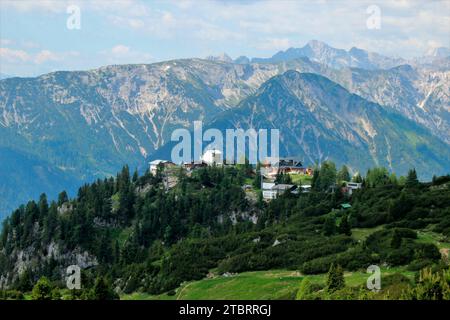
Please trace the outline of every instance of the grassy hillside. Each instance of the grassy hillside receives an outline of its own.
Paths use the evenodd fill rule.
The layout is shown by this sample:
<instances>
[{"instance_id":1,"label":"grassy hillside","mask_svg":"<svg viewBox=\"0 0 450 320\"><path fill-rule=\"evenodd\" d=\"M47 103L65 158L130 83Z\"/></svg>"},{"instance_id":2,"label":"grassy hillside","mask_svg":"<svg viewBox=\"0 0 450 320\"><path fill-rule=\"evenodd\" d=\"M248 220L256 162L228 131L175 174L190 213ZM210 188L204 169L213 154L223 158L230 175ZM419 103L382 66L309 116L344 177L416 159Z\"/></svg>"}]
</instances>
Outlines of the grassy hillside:
<instances>
[{"instance_id":1,"label":"grassy hillside","mask_svg":"<svg viewBox=\"0 0 450 320\"><path fill-rule=\"evenodd\" d=\"M308 278L312 283L321 287L325 287L327 274L304 275L294 270L268 270L264 271L245 272L237 274L217 275L200 280L183 283L179 288L168 293L153 295L140 292L122 295L120 299L127 300L218 300L222 299L233 300L289 300L294 299L300 283L303 279ZM442 241L445 237L441 234L432 231L428 229L418 230L417 243L430 243L438 247L442 250L450 250L450 243ZM383 289L383 278L402 275L414 283L418 272L409 270L405 267L381 267L382 278L381 283ZM344 272L346 286L353 287L365 286L370 273L360 270L352 272ZM385 226L379 226L371 228L352 228L352 237L358 241L364 241L371 234L383 230ZM212 274L218 270L212 270Z\"/></svg>"},{"instance_id":2,"label":"grassy hillside","mask_svg":"<svg viewBox=\"0 0 450 320\"><path fill-rule=\"evenodd\" d=\"M267 271L246 272L226 277L224 276L217 276L213 278L190 282L186 283L178 288L175 295L167 295L167 293L159 295L153 295L142 293L135 293L127 295L123 295L120 299L127 300L217 300L223 299L230 300L255 300L294 299L297 290L302 279L308 277L313 283L324 286L326 279L326 274L305 276L296 271L286 270L269 270ZM361 271L357 272L345 272L344 276L347 285L353 287L365 285L366 281L370 274ZM403 268L382 268L382 276L386 276L401 273L413 281L415 272L409 271Z\"/></svg>"}]
</instances>

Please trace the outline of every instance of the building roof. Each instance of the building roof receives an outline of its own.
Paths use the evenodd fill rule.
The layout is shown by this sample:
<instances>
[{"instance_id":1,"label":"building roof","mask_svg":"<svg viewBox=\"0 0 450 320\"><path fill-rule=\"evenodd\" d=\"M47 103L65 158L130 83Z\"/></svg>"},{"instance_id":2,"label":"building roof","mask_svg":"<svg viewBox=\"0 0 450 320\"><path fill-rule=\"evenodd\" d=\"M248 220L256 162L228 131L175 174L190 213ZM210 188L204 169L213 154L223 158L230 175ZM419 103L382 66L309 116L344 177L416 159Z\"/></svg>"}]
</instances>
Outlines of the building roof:
<instances>
[{"instance_id":1,"label":"building roof","mask_svg":"<svg viewBox=\"0 0 450 320\"><path fill-rule=\"evenodd\" d=\"M157 159L152 161L151 160L150 165L158 165L162 163L171 163L171 161L167 160L166 160Z\"/></svg>"},{"instance_id":2,"label":"building roof","mask_svg":"<svg viewBox=\"0 0 450 320\"><path fill-rule=\"evenodd\" d=\"M288 190L297 186L294 185L292 184L277 184L272 187L272 190Z\"/></svg>"},{"instance_id":3,"label":"building roof","mask_svg":"<svg viewBox=\"0 0 450 320\"><path fill-rule=\"evenodd\" d=\"M351 208L351 204L347 203L343 203L342 205L341 203L341 208L346 209Z\"/></svg>"},{"instance_id":4,"label":"building roof","mask_svg":"<svg viewBox=\"0 0 450 320\"><path fill-rule=\"evenodd\" d=\"M295 158L280 158L279 162L276 164L280 167L298 168L302 168L303 166L300 160Z\"/></svg>"},{"instance_id":5,"label":"building roof","mask_svg":"<svg viewBox=\"0 0 450 320\"><path fill-rule=\"evenodd\" d=\"M271 182L263 182L262 184L262 188L266 190L268 189L272 189L275 185L275 183Z\"/></svg>"},{"instance_id":6,"label":"building roof","mask_svg":"<svg viewBox=\"0 0 450 320\"><path fill-rule=\"evenodd\" d=\"M206 167L207 165L207 163L202 160L197 160L195 161L184 163L183 164L184 167L190 169L188 168L202 167Z\"/></svg>"},{"instance_id":7,"label":"building roof","mask_svg":"<svg viewBox=\"0 0 450 320\"><path fill-rule=\"evenodd\" d=\"M271 167L280 168L301 169L305 169L299 157L266 157L262 163L263 167L269 166Z\"/></svg>"},{"instance_id":8,"label":"building roof","mask_svg":"<svg viewBox=\"0 0 450 320\"><path fill-rule=\"evenodd\" d=\"M209 150L205 150L204 154L203 152L204 155L210 153L218 154L222 154L222 152L220 150L216 149L207 149Z\"/></svg>"},{"instance_id":9,"label":"building roof","mask_svg":"<svg viewBox=\"0 0 450 320\"><path fill-rule=\"evenodd\" d=\"M351 187L358 187L358 188L362 186L362 183L352 182L346 182L346 186Z\"/></svg>"},{"instance_id":10,"label":"building roof","mask_svg":"<svg viewBox=\"0 0 450 320\"><path fill-rule=\"evenodd\" d=\"M207 165L205 164L207 163L202 160L196 160L189 162L183 164L186 165Z\"/></svg>"}]
</instances>

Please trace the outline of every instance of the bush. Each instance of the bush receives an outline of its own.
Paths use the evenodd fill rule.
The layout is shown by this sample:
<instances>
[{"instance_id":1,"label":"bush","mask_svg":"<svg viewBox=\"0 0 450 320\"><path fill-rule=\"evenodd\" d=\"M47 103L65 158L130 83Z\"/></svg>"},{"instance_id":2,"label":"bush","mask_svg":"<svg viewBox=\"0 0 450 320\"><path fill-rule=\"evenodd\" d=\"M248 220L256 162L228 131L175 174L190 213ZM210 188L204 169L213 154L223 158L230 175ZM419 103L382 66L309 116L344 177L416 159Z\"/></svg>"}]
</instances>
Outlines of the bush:
<instances>
[{"instance_id":1,"label":"bush","mask_svg":"<svg viewBox=\"0 0 450 320\"><path fill-rule=\"evenodd\" d=\"M433 231L443 233L443 231L450 228L450 215L443 217L435 227L434 227Z\"/></svg>"},{"instance_id":2,"label":"bush","mask_svg":"<svg viewBox=\"0 0 450 320\"><path fill-rule=\"evenodd\" d=\"M374 296L374 295L375 294L363 287L346 287L341 289L325 295L325 298L331 300L367 300Z\"/></svg>"},{"instance_id":3,"label":"bush","mask_svg":"<svg viewBox=\"0 0 450 320\"><path fill-rule=\"evenodd\" d=\"M171 290L166 294L169 296L175 296L176 295L176 291L175 290Z\"/></svg>"},{"instance_id":4,"label":"bush","mask_svg":"<svg viewBox=\"0 0 450 320\"><path fill-rule=\"evenodd\" d=\"M417 232L413 230L406 228L396 228L395 230L399 235L402 239L403 238L417 239Z\"/></svg>"},{"instance_id":5,"label":"bush","mask_svg":"<svg viewBox=\"0 0 450 320\"><path fill-rule=\"evenodd\" d=\"M119 297L112 289L109 281L103 277L97 277L94 286L91 291L91 296L90 298L94 300L115 300L119 299Z\"/></svg>"},{"instance_id":6,"label":"bush","mask_svg":"<svg viewBox=\"0 0 450 320\"><path fill-rule=\"evenodd\" d=\"M405 290L401 297L405 299L416 300L450 300L450 270L447 270L439 272L432 272L431 268L426 268L421 271L418 283L413 289Z\"/></svg>"},{"instance_id":7,"label":"bush","mask_svg":"<svg viewBox=\"0 0 450 320\"><path fill-rule=\"evenodd\" d=\"M5 291L0 291L0 300L24 300L24 296L22 292L15 290L7 290Z\"/></svg>"},{"instance_id":8,"label":"bush","mask_svg":"<svg viewBox=\"0 0 450 320\"><path fill-rule=\"evenodd\" d=\"M386 277L382 277L381 284L381 292L374 297L380 299L399 300L403 292L411 287L411 280L404 275L399 273L394 274L388 275Z\"/></svg>"},{"instance_id":9,"label":"bush","mask_svg":"<svg viewBox=\"0 0 450 320\"><path fill-rule=\"evenodd\" d=\"M410 254L409 250L405 250L402 248L394 250L390 251L386 257L386 261L390 264L394 266L400 265L404 265L410 262L412 257L411 256L411 252Z\"/></svg>"},{"instance_id":10,"label":"bush","mask_svg":"<svg viewBox=\"0 0 450 320\"><path fill-rule=\"evenodd\" d=\"M382 286L386 286L385 287L394 285L399 284L411 284L411 282L409 278L404 275L400 273L393 273L395 274L391 274L384 277L382 277Z\"/></svg>"},{"instance_id":11,"label":"bush","mask_svg":"<svg viewBox=\"0 0 450 320\"><path fill-rule=\"evenodd\" d=\"M300 285L298 291L296 295L296 300L309 300L311 297L312 292L313 294L313 288L311 283L309 279L308 278L304 278L300 283Z\"/></svg>"},{"instance_id":12,"label":"bush","mask_svg":"<svg viewBox=\"0 0 450 320\"><path fill-rule=\"evenodd\" d=\"M447 176L441 176L439 177L433 176L432 183L435 186L444 184L448 182L450 182L450 175L445 175Z\"/></svg>"},{"instance_id":13,"label":"bush","mask_svg":"<svg viewBox=\"0 0 450 320\"><path fill-rule=\"evenodd\" d=\"M41 277L33 288L32 293L32 299L35 300L51 300L52 298L52 287L49 281L46 277Z\"/></svg>"},{"instance_id":14,"label":"bush","mask_svg":"<svg viewBox=\"0 0 450 320\"><path fill-rule=\"evenodd\" d=\"M433 265L433 261L429 260L430 259L427 259L423 260L415 260L410 263L407 268L408 270L413 271L418 271L426 267Z\"/></svg>"},{"instance_id":15,"label":"bush","mask_svg":"<svg viewBox=\"0 0 450 320\"><path fill-rule=\"evenodd\" d=\"M336 255L332 255L328 256L319 258L303 263L300 268L300 271L305 274L318 274L327 272L334 261L336 261Z\"/></svg>"},{"instance_id":16,"label":"bush","mask_svg":"<svg viewBox=\"0 0 450 320\"><path fill-rule=\"evenodd\" d=\"M450 227L447 228L446 227L443 231L442 229L442 234L448 238L450 238Z\"/></svg>"},{"instance_id":17,"label":"bush","mask_svg":"<svg viewBox=\"0 0 450 320\"><path fill-rule=\"evenodd\" d=\"M438 248L433 244L429 243L424 243L422 244L417 244L414 251L414 255L415 259L420 260L425 260L438 261L441 257L441 255Z\"/></svg>"},{"instance_id":18,"label":"bush","mask_svg":"<svg viewBox=\"0 0 450 320\"><path fill-rule=\"evenodd\" d=\"M365 268L370 265L379 262L379 258L375 256L370 254L368 251L361 248L358 248L354 250L350 250L338 256L338 263L348 270L353 271L360 269Z\"/></svg>"},{"instance_id":19,"label":"bush","mask_svg":"<svg viewBox=\"0 0 450 320\"><path fill-rule=\"evenodd\" d=\"M430 222L424 219L419 219L417 220L404 220L391 223L385 227L388 228L403 228L416 229L420 229L426 227L429 223Z\"/></svg>"},{"instance_id":20,"label":"bush","mask_svg":"<svg viewBox=\"0 0 450 320\"><path fill-rule=\"evenodd\" d=\"M416 208L415 208L408 213L407 212L406 218L411 221L418 220L416 219L426 218L431 210L427 209L418 207Z\"/></svg>"}]
</instances>

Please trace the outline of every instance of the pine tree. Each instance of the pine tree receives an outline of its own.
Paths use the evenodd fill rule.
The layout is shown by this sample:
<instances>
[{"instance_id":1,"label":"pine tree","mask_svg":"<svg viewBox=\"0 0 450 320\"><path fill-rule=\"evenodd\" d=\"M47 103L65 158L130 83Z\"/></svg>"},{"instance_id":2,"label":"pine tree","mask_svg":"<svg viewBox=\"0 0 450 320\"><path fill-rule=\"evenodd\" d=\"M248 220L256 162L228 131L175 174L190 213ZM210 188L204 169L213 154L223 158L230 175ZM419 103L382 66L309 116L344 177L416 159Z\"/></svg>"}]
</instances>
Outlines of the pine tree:
<instances>
[{"instance_id":1,"label":"pine tree","mask_svg":"<svg viewBox=\"0 0 450 320\"><path fill-rule=\"evenodd\" d=\"M113 300L118 299L118 298L117 294L113 291L108 280L103 277L97 277L93 288L92 289L91 298L94 300Z\"/></svg>"},{"instance_id":2,"label":"pine tree","mask_svg":"<svg viewBox=\"0 0 450 320\"><path fill-rule=\"evenodd\" d=\"M312 188L318 191L326 191L335 184L337 176L336 168L335 164L331 161L324 161L321 166L319 172L318 170L317 175L315 178L313 174L313 179L312 184L315 186ZM316 171L313 173L316 174Z\"/></svg>"},{"instance_id":3,"label":"pine tree","mask_svg":"<svg viewBox=\"0 0 450 320\"><path fill-rule=\"evenodd\" d=\"M313 175L311 182L311 188L314 190L318 191L319 187L318 185L320 173L320 168L317 166L314 168Z\"/></svg>"},{"instance_id":4,"label":"pine tree","mask_svg":"<svg viewBox=\"0 0 450 320\"><path fill-rule=\"evenodd\" d=\"M335 234L336 230L336 226L334 217L333 217L330 216L326 217L323 227L323 229L324 235L329 236Z\"/></svg>"},{"instance_id":5,"label":"pine tree","mask_svg":"<svg viewBox=\"0 0 450 320\"><path fill-rule=\"evenodd\" d=\"M361 177L360 173L356 173L353 177L352 180L353 182L358 183L362 183L363 181L362 177Z\"/></svg>"},{"instance_id":6,"label":"pine tree","mask_svg":"<svg viewBox=\"0 0 450 320\"><path fill-rule=\"evenodd\" d=\"M374 167L376 168L369 169L367 172L365 181L367 186L370 187L374 187L386 185L390 184L390 180L389 173L387 169L383 167Z\"/></svg>"},{"instance_id":7,"label":"pine tree","mask_svg":"<svg viewBox=\"0 0 450 320\"><path fill-rule=\"evenodd\" d=\"M339 290L345 287L345 282L343 270L340 265L335 266L335 265L336 264L332 263L329 270L328 275L327 273L326 290L329 292L333 292L337 290Z\"/></svg>"},{"instance_id":8,"label":"pine tree","mask_svg":"<svg viewBox=\"0 0 450 320\"><path fill-rule=\"evenodd\" d=\"M136 169L133 174L132 181L134 183L136 183L138 179L139 175L138 177L138 173L137 169Z\"/></svg>"},{"instance_id":9,"label":"pine tree","mask_svg":"<svg viewBox=\"0 0 450 320\"><path fill-rule=\"evenodd\" d=\"M52 202L52 203L48 211L48 214L44 221L44 228L43 237L44 243L48 244L50 242L51 238L55 236L55 231L57 227L58 223L57 206L55 202Z\"/></svg>"},{"instance_id":10,"label":"pine tree","mask_svg":"<svg viewBox=\"0 0 450 320\"><path fill-rule=\"evenodd\" d=\"M339 233L344 234L350 236L351 236L351 228L348 219L348 215L346 214L345 213L341 219L341 221L339 227Z\"/></svg>"},{"instance_id":11,"label":"pine tree","mask_svg":"<svg viewBox=\"0 0 450 320\"><path fill-rule=\"evenodd\" d=\"M115 240L114 244L113 259L114 263L118 263L120 260L120 249L118 240Z\"/></svg>"},{"instance_id":12,"label":"pine tree","mask_svg":"<svg viewBox=\"0 0 450 320\"><path fill-rule=\"evenodd\" d=\"M25 269L19 276L17 285L17 289L18 289L23 292L26 292L32 289L33 287L33 283L32 274L30 270L29 269Z\"/></svg>"},{"instance_id":13,"label":"pine tree","mask_svg":"<svg viewBox=\"0 0 450 320\"><path fill-rule=\"evenodd\" d=\"M337 178L337 183L339 184L344 181L349 182L351 178L350 179L350 174L347 166L345 165L344 164L339 172L338 171Z\"/></svg>"},{"instance_id":14,"label":"pine tree","mask_svg":"<svg viewBox=\"0 0 450 320\"><path fill-rule=\"evenodd\" d=\"M41 217L45 217L47 215L49 207L46 194L44 193L40 195L40 199L38 204L39 208L40 215Z\"/></svg>"},{"instance_id":15,"label":"pine tree","mask_svg":"<svg viewBox=\"0 0 450 320\"><path fill-rule=\"evenodd\" d=\"M261 171L261 165L259 161L256 167L256 173L253 182L253 187L256 189L260 189L261 187L262 180Z\"/></svg>"},{"instance_id":16,"label":"pine tree","mask_svg":"<svg viewBox=\"0 0 450 320\"><path fill-rule=\"evenodd\" d=\"M398 198L394 200L389 200L388 203L388 217L389 221L396 221L401 219L409 212L413 205L411 199L404 190L402 192Z\"/></svg>"},{"instance_id":17,"label":"pine tree","mask_svg":"<svg viewBox=\"0 0 450 320\"><path fill-rule=\"evenodd\" d=\"M396 249L400 248L402 242L402 238L399 232L395 229L393 233L393 236L391 242L391 247Z\"/></svg>"},{"instance_id":18,"label":"pine tree","mask_svg":"<svg viewBox=\"0 0 450 320\"><path fill-rule=\"evenodd\" d=\"M405 187L410 188L411 188L415 187L419 185L419 180L418 182L417 174L415 169L412 169L408 171L408 173L405 184Z\"/></svg>"},{"instance_id":19,"label":"pine tree","mask_svg":"<svg viewBox=\"0 0 450 320\"><path fill-rule=\"evenodd\" d=\"M111 244L111 238L110 231L111 230L107 229L106 233L101 236L100 241L98 252L97 256L102 263L109 263L113 261L113 250Z\"/></svg>"},{"instance_id":20,"label":"pine tree","mask_svg":"<svg viewBox=\"0 0 450 320\"><path fill-rule=\"evenodd\" d=\"M68 196L66 191L62 191L58 196L58 206L60 206L64 203L68 202Z\"/></svg>"}]
</instances>

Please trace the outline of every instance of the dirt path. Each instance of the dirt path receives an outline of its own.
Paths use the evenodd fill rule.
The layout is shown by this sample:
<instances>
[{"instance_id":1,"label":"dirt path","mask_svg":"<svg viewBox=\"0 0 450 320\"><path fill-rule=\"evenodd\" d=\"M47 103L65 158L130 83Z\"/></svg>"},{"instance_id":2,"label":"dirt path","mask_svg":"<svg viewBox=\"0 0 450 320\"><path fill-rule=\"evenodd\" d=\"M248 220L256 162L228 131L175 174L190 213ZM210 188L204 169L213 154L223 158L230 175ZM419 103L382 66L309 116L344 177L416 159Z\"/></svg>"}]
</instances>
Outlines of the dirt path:
<instances>
[{"instance_id":1,"label":"dirt path","mask_svg":"<svg viewBox=\"0 0 450 320\"><path fill-rule=\"evenodd\" d=\"M184 290L192 284L192 282L191 282L187 284L186 284L177 295L176 300L181 300L181 297Z\"/></svg>"},{"instance_id":2,"label":"dirt path","mask_svg":"<svg viewBox=\"0 0 450 320\"><path fill-rule=\"evenodd\" d=\"M440 252L443 258L444 257L447 261L448 264L449 260L449 253L450 249L448 248L443 248L439 250L441 251Z\"/></svg>"}]
</instances>

